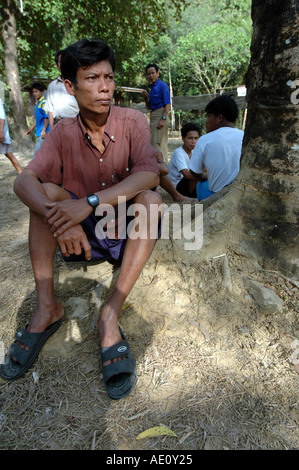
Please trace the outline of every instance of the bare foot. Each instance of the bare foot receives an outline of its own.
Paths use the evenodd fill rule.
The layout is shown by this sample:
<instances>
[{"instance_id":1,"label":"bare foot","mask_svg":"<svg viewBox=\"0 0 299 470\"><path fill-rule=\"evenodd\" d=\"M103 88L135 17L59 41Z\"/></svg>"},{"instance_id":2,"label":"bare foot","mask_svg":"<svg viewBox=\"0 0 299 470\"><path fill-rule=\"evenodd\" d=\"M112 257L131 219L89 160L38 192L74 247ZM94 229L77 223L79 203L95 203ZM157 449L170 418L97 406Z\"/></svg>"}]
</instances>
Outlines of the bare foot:
<instances>
[{"instance_id":1,"label":"bare foot","mask_svg":"<svg viewBox=\"0 0 299 470\"><path fill-rule=\"evenodd\" d=\"M119 315L107 304L103 309L100 316L97 324L99 332L101 348L107 348L112 346L122 341L122 338L119 331L118 322ZM103 367L111 363L123 358L117 358L117 359L110 361L104 362Z\"/></svg>"},{"instance_id":2,"label":"bare foot","mask_svg":"<svg viewBox=\"0 0 299 470\"><path fill-rule=\"evenodd\" d=\"M53 323L59 320L63 317L63 308L61 304L57 301L54 306L48 307L38 308L32 318L27 328L27 332L36 332L36 333L45 331L46 328Z\"/></svg>"},{"instance_id":3,"label":"bare foot","mask_svg":"<svg viewBox=\"0 0 299 470\"><path fill-rule=\"evenodd\" d=\"M37 310L33 316L29 324L26 329L27 332L32 333L37 333L44 332L47 327L59 320L63 317L63 307L58 301L54 308L50 309L43 309L41 313ZM17 342L18 346L23 349L27 351L29 348L25 345L18 341ZM16 358L12 358L17 362Z\"/></svg>"}]
</instances>

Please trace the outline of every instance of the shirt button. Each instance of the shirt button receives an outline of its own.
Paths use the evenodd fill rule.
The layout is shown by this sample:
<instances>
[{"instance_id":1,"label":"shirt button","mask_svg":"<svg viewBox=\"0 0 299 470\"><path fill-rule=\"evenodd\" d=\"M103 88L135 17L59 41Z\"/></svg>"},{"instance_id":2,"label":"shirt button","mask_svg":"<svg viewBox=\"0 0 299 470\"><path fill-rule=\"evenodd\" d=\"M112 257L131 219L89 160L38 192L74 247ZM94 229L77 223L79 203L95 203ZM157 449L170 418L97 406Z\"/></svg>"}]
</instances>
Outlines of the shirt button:
<instances>
[{"instance_id":1,"label":"shirt button","mask_svg":"<svg viewBox=\"0 0 299 470\"><path fill-rule=\"evenodd\" d=\"M104 160L101 158L98 160L101 162Z\"/></svg>"},{"instance_id":2,"label":"shirt button","mask_svg":"<svg viewBox=\"0 0 299 470\"><path fill-rule=\"evenodd\" d=\"M100 185L105 186L105 183L104 182Z\"/></svg>"}]
</instances>

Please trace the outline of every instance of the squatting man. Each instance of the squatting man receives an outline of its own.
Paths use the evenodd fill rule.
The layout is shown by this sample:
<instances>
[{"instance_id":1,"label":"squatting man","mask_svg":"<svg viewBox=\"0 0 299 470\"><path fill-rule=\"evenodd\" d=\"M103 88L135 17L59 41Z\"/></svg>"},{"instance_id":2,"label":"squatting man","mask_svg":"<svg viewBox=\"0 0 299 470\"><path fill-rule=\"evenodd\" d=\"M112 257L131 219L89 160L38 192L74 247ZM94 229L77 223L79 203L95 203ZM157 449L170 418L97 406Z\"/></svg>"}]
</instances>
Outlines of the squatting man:
<instances>
[{"instance_id":1,"label":"squatting man","mask_svg":"<svg viewBox=\"0 0 299 470\"><path fill-rule=\"evenodd\" d=\"M80 111L77 117L63 119L49 132L35 157L16 179L14 189L19 198L29 209L29 248L36 285L37 299L36 309L27 327L17 331L15 341L8 351L1 367L1 376L8 380L22 376L35 361L44 342L60 327L63 316L63 307L54 293L54 254L58 246L65 261L108 261L120 263L120 270L116 284L109 300L100 313L97 324L99 336L104 383L108 395L113 399L123 398L133 390L136 382L136 366L128 344L118 324L123 305L151 254L158 236L160 215L156 216L155 237L117 237L100 239L95 235L95 227L99 219L95 210L104 211L105 206L117 206L119 196L124 198L128 208L133 204L140 204L145 207L146 220L138 219L139 224L145 226L150 234L150 207L161 207L162 199L155 189L159 184L159 173L154 149L150 143L151 133L145 116L139 111L112 106L112 102L115 85L114 78L115 60L113 51L108 45L97 39L82 39L65 49L61 58L61 70L67 92L76 98ZM128 217L127 226L133 219ZM109 233L109 221L106 228Z\"/></svg>"}]
</instances>

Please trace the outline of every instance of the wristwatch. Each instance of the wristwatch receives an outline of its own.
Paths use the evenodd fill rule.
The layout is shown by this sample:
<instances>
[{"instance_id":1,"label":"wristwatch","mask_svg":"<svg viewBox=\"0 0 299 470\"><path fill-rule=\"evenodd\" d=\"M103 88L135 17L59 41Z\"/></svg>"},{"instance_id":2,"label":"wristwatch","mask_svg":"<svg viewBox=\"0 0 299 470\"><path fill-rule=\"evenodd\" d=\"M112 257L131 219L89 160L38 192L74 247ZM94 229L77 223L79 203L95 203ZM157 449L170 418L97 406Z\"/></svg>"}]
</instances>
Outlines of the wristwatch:
<instances>
[{"instance_id":1,"label":"wristwatch","mask_svg":"<svg viewBox=\"0 0 299 470\"><path fill-rule=\"evenodd\" d=\"M93 207L94 211L99 204L100 204L100 201L97 195L96 194L92 194L92 195L87 196L87 202Z\"/></svg>"},{"instance_id":2,"label":"wristwatch","mask_svg":"<svg viewBox=\"0 0 299 470\"><path fill-rule=\"evenodd\" d=\"M164 120L166 120L166 116L163 115L162 118Z\"/></svg>"}]
</instances>

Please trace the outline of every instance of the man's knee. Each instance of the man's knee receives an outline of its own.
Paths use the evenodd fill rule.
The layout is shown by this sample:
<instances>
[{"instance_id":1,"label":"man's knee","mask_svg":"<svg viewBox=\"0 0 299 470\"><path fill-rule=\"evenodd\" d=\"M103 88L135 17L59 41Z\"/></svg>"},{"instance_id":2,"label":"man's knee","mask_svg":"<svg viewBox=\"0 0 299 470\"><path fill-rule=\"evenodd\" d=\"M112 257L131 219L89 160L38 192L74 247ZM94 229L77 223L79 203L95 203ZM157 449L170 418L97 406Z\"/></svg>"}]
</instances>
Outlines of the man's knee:
<instances>
[{"instance_id":1,"label":"man's knee","mask_svg":"<svg viewBox=\"0 0 299 470\"><path fill-rule=\"evenodd\" d=\"M147 190L139 194L135 200L135 202L143 205L147 208L150 208L151 205L158 205L162 204L162 197L157 191Z\"/></svg>"},{"instance_id":2,"label":"man's knee","mask_svg":"<svg viewBox=\"0 0 299 470\"><path fill-rule=\"evenodd\" d=\"M47 196L50 200L54 202L72 198L71 197L70 194L60 186L53 183L43 183L42 185L44 190L45 190Z\"/></svg>"}]
</instances>

